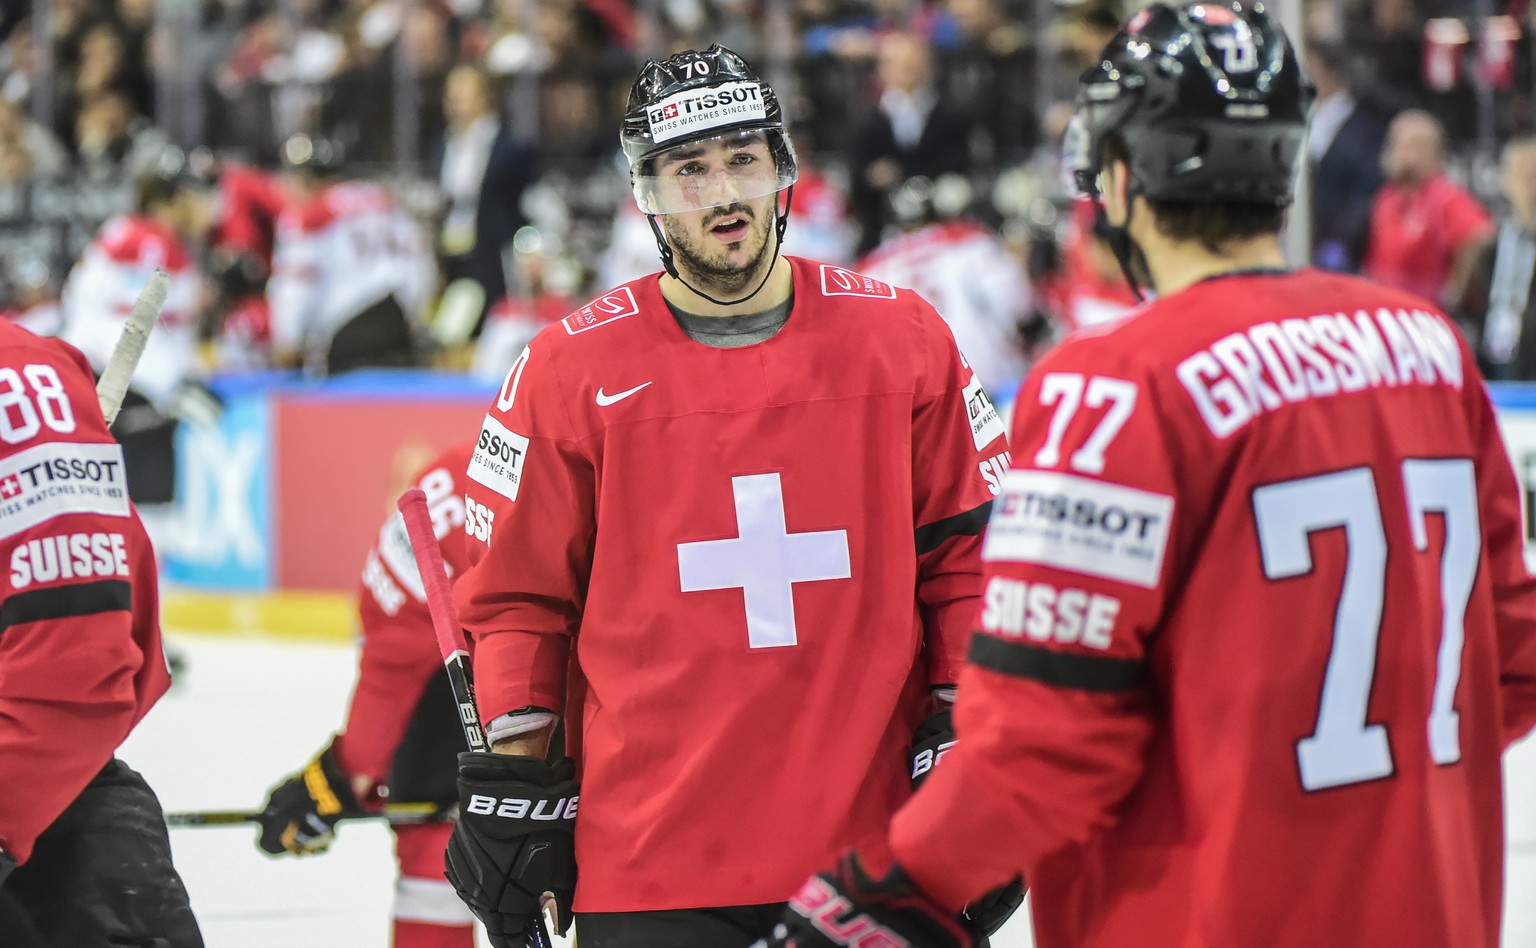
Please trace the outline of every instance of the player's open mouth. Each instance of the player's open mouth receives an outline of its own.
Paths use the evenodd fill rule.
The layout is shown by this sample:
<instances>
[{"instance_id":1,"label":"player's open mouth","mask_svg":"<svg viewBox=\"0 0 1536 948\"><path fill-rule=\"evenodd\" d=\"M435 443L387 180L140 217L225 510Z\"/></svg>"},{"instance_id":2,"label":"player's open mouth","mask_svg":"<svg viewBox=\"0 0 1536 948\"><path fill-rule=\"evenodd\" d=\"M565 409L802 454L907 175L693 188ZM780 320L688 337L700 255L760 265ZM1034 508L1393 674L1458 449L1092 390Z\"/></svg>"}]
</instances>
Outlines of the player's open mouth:
<instances>
[{"instance_id":1,"label":"player's open mouth","mask_svg":"<svg viewBox=\"0 0 1536 948\"><path fill-rule=\"evenodd\" d=\"M745 217L733 216L716 223L711 229L712 234L728 242L733 242L744 237L748 229L748 222Z\"/></svg>"}]
</instances>

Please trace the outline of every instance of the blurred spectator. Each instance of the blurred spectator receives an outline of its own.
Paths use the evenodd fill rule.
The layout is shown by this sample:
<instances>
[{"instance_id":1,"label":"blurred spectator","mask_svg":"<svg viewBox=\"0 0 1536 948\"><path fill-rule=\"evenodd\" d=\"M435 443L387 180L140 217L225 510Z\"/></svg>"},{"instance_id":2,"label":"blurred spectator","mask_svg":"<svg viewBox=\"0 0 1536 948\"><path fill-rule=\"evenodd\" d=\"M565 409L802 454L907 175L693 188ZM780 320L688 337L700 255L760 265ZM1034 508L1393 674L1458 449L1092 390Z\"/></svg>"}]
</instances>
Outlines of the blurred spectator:
<instances>
[{"instance_id":1,"label":"blurred spectator","mask_svg":"<svg viewBox=\"0 0 1536 948\"><path fill-rule=\"evenodd\" d=\"M0 282L4 297L0 304L6 318L39 336L57 336L62 330L62 312L59 304L58 291L52 272L46 262L33 256L12 260Z\"/></svg>"},{"instance_id":2,"label":"blurred spectator","mask_svg":"<svg viewBox=\"0 0 1536 948\"><path fill-rule=\"evenodd\" d=\"M60 176L69 170L70 162L68 154L62 143L50 131L31 119L22 105L0 96L0 157L0 179L11 185L35 178L50 178ZM24 164L12 164L22 160Z\"/></svg>"},{"instance_id":3,"label":"blurred spectator","mask_svg":"<svg viewBox=\"0 0 1536 948\"><path fill-rule=\"evenodd\" d=\"M495 90L490 74L478 66L460 65L448 74L443 103L448 129L432 156L431 171L445 197L445 216L439 232L438 247L445 280L470 279L482 289L485 308L507 292L504 257L515 233L526 223L520 206L523 193L536 177L538 159L530 149L515 141L497 114Z\"/></svg>"},{"instance_id":4,"label":"blurred spectator","mask_svg":"<svg viewBox=\"0 0 1536 948\"><path fill-rule=\"evenodd\" d=\"M579 281L579 273L574 263L562 255L560 247L531 225L517 231L511 247L513 282L507 293L490 307L485 326L477 342L470 373L488 383L499 382L524 347L543 328L569 314L579 302L575 295ZM652 240L653 258L656 246Z\"/></svg>"},{"instance_id":5,"label":"blurred spectator","mask_svg":"<svg viewBox=\"0 0 1536 948\"><path fill-rule=\"evenodd\" d=\"M794 187L790 211L792 225L786 230L782 252L834 264L849 264L854 258L854 227L849 215L847 197L832 179L803 156L799 165L799 177ZM802 132L795 131L795 142L800 143ZM803 134L808 141L811 134L807 131Z\"/></svg>"},{"instance_id":6,"label":"blurred spectator","mask_svg":"<svg viewBox=\"0 0 1536 948\"><path fill-rule=\"evenodd\" d=\"M1004 6L1005 0L947 0L946 9L958 29L958 40L943 54L943 99L949 103L966 103L988 158L1002 163L1017 160L1039 143L1033 95L1027 92L1037 85L1034 46L1023 20Z\"/></svg>"},{"instance_id":7,"label":"blurred spectator","mask_svg":"<svg viewBox=\"0 0 1536 948\"><path fill-rule=\"evenodd\" d=\"M92 183L129 183L154 173L155 166L168 145L165 134L150 124L148 119L134 112L127 98L120 92L113 91L101 94L82 108L75 122L75 143L79 172Z\"/></svg>"},{"instance_id":8,"label":"blurred spectator","mask_svg":"<svg viewBox=\"0 0 1536 948\"><path fill-rule=\"evenodd\" d=\"M860 231L858 253L866 253L880 243L888 218L887 192L906 179L922 176L933 179L945 174L967 174L970 169L969 138L972 125L953 102L942 102L935 86L932 55L927 45L915 34L900 32L888 34L880 41L877 68L879 95L875 110L862 128L856 131L850 157L852 210Z\"/></svg>"},{"instance_id":9,"label":"blurred spectator","mask_svg":"<svg viewBox=\"0 0 1536 948\"><path fill-rule=\"evenodd\" d=\"M275 361L282 365L301 366L314 375L332 375L369 366L418 365L427 304L435 288L437 270L429 239L416 221L403 211L383 186L370 182L343 179L341 149L329 141L296 134L284 144L283 157L293 198L278 220L268 297Z\"/></svg>"},{"instance_id":10,"label":"blurred spectator","mask_svg":"<svg viewBox=\"0 0 1536 948\"><path fill-rule=\"evenodd\" d=\"M139 505L169 504L175 494L174 437L175 417L184 410L189 392L200 375L197 332L202 279L193 250L209 225L209 202L196 181L188 173L180 149L165 149L156 170L136 180L136 213L112 218L102 228L66 278L62 296L63 338L83 351L99 375L110 358L132 306L155 268L164 268L170 276L169 291L154 332L149 337L112 431L123 446L130 497Z\"/></svg>"},{"instance_id":11,"label":"blurred spectator","mask_svg":"<svg viewBox=\"0 0 1536 948\"><path fill-rule=\"evenodd\" d=\"M929 302L949 324L959 348L994 402L1005 405L1012 401L1026 367L1022 341L1039 315L1023 264L994 232L962 216L971 204L971 188L963 177L953 175L934 181L924 178L909 179L891 192L892 219L900 230L855 265L857 271L892 285L911 288Z\"/></svg>"},{"instance_id":12,"label":"blurred spectator","mask_svg":"<svg viewBox=\"0 0 1536 948\"><path fill-rule=\"evenodd\" d=\"M279 176L232 160L218 160L209 153L193 152L205 163L200 173L217 183L218 213L209 237L208 266L212 292L207 315L207 333L213 341L216 366L221 370L253 370L271 365L270 314L266 297L266 284L271 272L276 223L289 199Z\"/></svg>"},{"instance_id":13,"label":"blurred spectator","mask_svg":"<svg viewBox=\"0 0 1536 948\"><path fill-rule=\"evenodd\" d=\"M1484 251L1473 271L1462 309L1469 321L1470 335L1475 341L1480 363L1490 379L1536 381L1536 294L1532 292L1536 276L1536 136L1513 140L1502 150L1503 192L1509 204L1509 212L1499 225L1496 238Z\"/></svg>"},{"instance_id":14,"label":"blurred spectator","mask_svg":"<svg viewBox=\"0 0 1536 948\"><path fill-rule=\"evenodd\" d=\"M1439 122L1425 111L1409 110L1399 114L1390 124L1381 164L1387 180L1373 202L1369 239L1362 272L1372 279L1419 295L1440 306L1460 297L1475 258L1494 227L1486 210L1468 191L1450 179L1444 170L1444 134Z\"/></svg>"},{"instance_id":15,"label":"blurred spectator","mask_svg":"<svg viewBox=\"0 0 1536 948\"><path fill-rule=\"evenodd\" d=\"M1382 183L1381 152L1386 133L1385 118L1358 102L1354 94L1345 50L1333 44L1314 42L1307 46L1308 71L1319 94L1310 121L1307 143L1311 177L1311 218L1314 265L1328 269L1351 272L1358 270L1370 225L1372 202Z\"/></svg>"},{"instance_id":16,"label":"blurred spectator","mask_svg":"<svg viewBox=\"0 0 1536 948\"><path fill-rule=\"evenodd\" d=\"M1046 296L1056 337L1064 337L1080 329L1111 324L1124 317L1137 303L1107 237L1107 233L1093 202L1087 198L1075 201L1065 223L1062 239L1059 269L1042 289L1042 295Z\"/></svg>"},{"instance_id":17,"label":"blurred spectator","mask_svg":"<svg viewBox=\"0 0 1536 948\"><path fill-rule=\"evenodd\" d=\"M1056 0L1061 6L1060 18L1057 22L1057 39L1060 45L1060 55L1064 65L1072 72L1072 79L1098 61L1104 48L1119 30L1124 18L1119 0L1079 0L1067 3Z\"/></svg>"},{"instance_id":18,"label":"blurred spectator","mask_svg":"<svg viewBox=\"0 0 1536 948\"><path fill-rule=\"evenodd\" d=\"M283 23L275 11L253 11L253 16L239 27L226 53L215 67L211 81L213 96L208 122L216 142L242 149L245 158L256 158L276 154L280 145L274 134L272 100L265 77L277 71L283 43Z\"/></svg>"}]
</instances>

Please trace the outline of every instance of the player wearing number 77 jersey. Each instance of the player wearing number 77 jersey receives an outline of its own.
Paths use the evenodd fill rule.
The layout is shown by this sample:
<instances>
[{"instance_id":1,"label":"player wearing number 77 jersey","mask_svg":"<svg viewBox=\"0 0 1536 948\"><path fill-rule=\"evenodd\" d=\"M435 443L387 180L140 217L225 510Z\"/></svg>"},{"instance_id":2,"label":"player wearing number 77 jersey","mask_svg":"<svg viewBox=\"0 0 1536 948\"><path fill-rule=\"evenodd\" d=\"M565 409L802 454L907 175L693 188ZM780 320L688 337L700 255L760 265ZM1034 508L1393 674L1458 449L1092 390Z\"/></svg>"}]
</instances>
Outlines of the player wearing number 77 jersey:
<instances>
[{"instance_id":1,"label":"player wearing number 77 jersey","mask_svg":"<svg viewBox=\"0 0 1536 948\"><path fill-rule=\"evenodd\" d=\"M1277 235L1291 191L1309 97L1289 41L1262 7L1206 4L1175 8L1157 4L1134 17L1082 82L1079 117L1089 135L1080 175L1159 296L1115 329L1080 333L1038 364L1019 398L1008 471L984 541L984 602L955 705L958 747L893 821L888 853L931 901L950 909L1023 869L1030 886L1040 948L1434 945L1438 948L1497 948L1504 864L1500 753L1536 721L1536 590L1523 564L1519 494L1476 363L1450 322L1431 303L1345 276L1285 269ZM840 927L897 923L906 917L834 872L806 884L776 943L825 946L838 891L857 905L832 917Z\"/></svg>"}]
</instances>

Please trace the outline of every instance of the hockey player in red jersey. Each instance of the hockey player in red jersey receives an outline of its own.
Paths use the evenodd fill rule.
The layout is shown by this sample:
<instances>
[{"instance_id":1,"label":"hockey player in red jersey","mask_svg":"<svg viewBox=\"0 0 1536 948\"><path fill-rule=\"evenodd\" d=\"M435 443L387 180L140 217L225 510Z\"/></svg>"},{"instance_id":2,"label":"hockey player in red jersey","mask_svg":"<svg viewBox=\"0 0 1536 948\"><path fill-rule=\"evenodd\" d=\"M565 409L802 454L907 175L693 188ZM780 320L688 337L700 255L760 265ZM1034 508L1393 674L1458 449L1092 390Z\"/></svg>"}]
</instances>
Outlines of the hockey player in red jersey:
<instances>
[{"instance_id":1,"label":"hockey player in red jersey","mask_svg":"<svg viewBox=\"0 0 1536 948\"><path fill-rule=\"evenodd\" d=\"M979 600L979 534L1007 455L1003 426L941 317L917 295L844 268L779 254L797 164L776 97L736 53L716 46L646 63L632 89L621 135L638 203L651 219L666 270L612 289L536 336L512 366L480 432L466 497L471 567L454 586L460 619L473 638L478 703L496 752L460 756L460 819L448 849L448 877L502 945L516 944L541 892L555 894L562 928L573 909L582 948L743 948L774 918L803 875L861 835L881 827L910 793L910 746L938 691L952 684ZM567 711L573 760L544 763L544 734ZM941 728L928 728L918 755L942 745Z\"/></svg>"},{"instance_id":2,"label":"hockey player in red jersey","mask_svg":"<svg viewBox=\"0 0 1536 948\"><path fill-rule=\"evenodd\" d=\"M110 437L96 397L90 365L78 350L0 320L0 558L5 574L0 611L0 899L27 916L18 920L0 906L0 940L9 948L150 944L179 948L200 948L202 942L182 884L173 866L162 812L154 794L139 775L114 756L117 747L168 688L170 679L160 637L155 560L148 539L128 498L122 450Z\"/></svg>"},{"instance_id":3,"label":"hockey player in red jersey","mask_svg":"<svg viewBox=\"0 0 1536 948\"><path fill-rule=\"evenodd\" d=\"M313 854L329 848L338 819L375 813L384 802L441 802L450 808L455 798L455 754L462 745L462 730L436 641L422 583L401 515L396 511L385 521L364 563L357 602L362 639L359 674L343 730L311 763L274 788L262 813L259 846L268 853ZM444 821L394 825L399 872L392 912L394 948L474 948L473 917L443 879L443 853L452 824ZM467 442L441 453L411 482L425 493L444 560L456 578L466 568L464 476L474 445Z\"/></svg>"},{"instance_id":4,"label":"hockey player in red jersey","mask_svg":"<svg viewBox=\"0 0 1536 948\"><path fill-rule=\"evenodd\" d=\"M1277 236L1292 191L1310 94L1281 26L1258 5L1205 3L1138 12L1081 82L1078 105L1091 137L1079 181L1102 201L1108 222L1158 298L1112 329L1080 331L1041 362L1022 391L1011 442L1015 456L986 534L983 606L954 709L959 741L888 833L799 891L773 945L848 945L831 931L888 930L942 922L972 895L1022 869L1030 882L1037 944L1044 948L1435 945L1439 948L1498 948L1503 866L1501 751L1536 723L1536 589L1523 563L1520 497L1476 363L1450 320L1430 302L1339 274L1286 269ZM956 945L965 940L906 936L913 945Z\"/></svg>"}]
</instances>

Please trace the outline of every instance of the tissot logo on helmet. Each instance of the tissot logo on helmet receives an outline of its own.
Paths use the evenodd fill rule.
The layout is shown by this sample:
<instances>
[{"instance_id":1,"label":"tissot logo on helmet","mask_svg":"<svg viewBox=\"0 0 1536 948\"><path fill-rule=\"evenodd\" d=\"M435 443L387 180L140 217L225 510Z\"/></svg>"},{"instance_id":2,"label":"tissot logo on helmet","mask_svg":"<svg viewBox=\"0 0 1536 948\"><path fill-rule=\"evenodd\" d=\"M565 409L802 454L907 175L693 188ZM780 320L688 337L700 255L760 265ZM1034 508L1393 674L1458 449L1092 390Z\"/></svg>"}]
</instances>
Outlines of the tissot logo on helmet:
<instances>
[{"instance_id":1,"label":"tissot logo on helmet","mask_svg":"<svg viewBox=\"0 0 1536 948\"><path fill-rule=\"evenodd\" d=\"M667 142L687 134L747 120L760 120L766 118L765 101L756 82L730 82L713 88L682 93L671 97L649 110L648 117L652 139L658 143Z\"/></svg>"}]
</instances>

